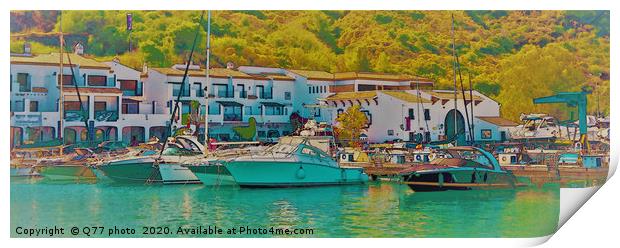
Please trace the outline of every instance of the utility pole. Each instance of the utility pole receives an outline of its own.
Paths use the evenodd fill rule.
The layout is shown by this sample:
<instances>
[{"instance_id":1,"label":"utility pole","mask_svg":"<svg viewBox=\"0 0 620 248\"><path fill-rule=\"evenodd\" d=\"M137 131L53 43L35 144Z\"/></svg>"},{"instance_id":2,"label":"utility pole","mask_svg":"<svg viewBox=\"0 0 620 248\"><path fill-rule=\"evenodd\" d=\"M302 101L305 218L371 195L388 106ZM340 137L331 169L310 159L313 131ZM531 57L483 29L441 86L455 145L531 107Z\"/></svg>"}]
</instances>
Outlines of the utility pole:
<instances>
[{"instance_id":1,"label":"utility pole","mask_svg":"<svg viewBox=\"0 0 620 248\"><path fill-rule=\"evenodd\" d=\"M205 144L204 155L208 154L209 144L208 128L209 122L209 114L208 110L209 106L209 97L210 79L209 75L210 57L210 49L211 17L211 12L209 9L208 14L208 28L207 32L206 51L206 65L205 69L206 77L205 83L206 83L204 96L205 98L205 114L204 127Z\"/></svg>"}]
</instances>

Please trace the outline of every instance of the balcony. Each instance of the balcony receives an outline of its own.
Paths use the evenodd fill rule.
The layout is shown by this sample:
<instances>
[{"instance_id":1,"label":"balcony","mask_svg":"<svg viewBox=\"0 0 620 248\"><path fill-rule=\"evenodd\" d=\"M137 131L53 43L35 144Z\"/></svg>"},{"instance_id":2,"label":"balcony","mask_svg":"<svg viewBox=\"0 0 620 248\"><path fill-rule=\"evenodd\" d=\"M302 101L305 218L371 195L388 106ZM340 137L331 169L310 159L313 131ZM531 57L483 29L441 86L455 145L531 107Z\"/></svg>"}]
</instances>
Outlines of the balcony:
<instances>
[{"instance_id":1,"label":"balcony","mask_svg":"<svg viewBox=\"0 0 620 248\"><path fill-rule=\"evenodd\" d=\"M273 99L273 92L269 91L267 92L259 92L259 98L262 99Z\"/></svg>"},{"instance_id":2,"label":"balcony","mask_svg":"<svg viewBox=\"0 0 620 248\"><path fill-rule=\"evenodd\" d=\"M242 119L243 119L241 114L224 114L223 116L223 120L226 121L242 121Z\"/></svg>"},{"instance_id":3,"label":"balcony","mask_svg":"<svg viewBox=\"0 0 620 248\"><path fill-rule=\"evenodd\" d=\"M88 119L88 115L87 112L71 110L66 110L64 113L64 119L67 121L85 121Z\"/></svg>"},{"instance_id":4,"label":"balcony","mask_svg":"<svg viewBox=\"0 0 620 248\"><path fill-rule=\"evenodd\" d=\"M233 92L230 92L226 90L218 90L217 97L220 98L233 98L234 96Z\"/></svg>"},{"instance_id":5,"label":"balcony","mask_svg":"<svg viewBox=\"0 0 620 248\"><path fill-rule=\"evenodd\" d=\"M110 111L95 111L95 118L97 121L106 122L113 121L117 121L118 119L118 111L114 110Z\"/></svg>"}]
</instances>

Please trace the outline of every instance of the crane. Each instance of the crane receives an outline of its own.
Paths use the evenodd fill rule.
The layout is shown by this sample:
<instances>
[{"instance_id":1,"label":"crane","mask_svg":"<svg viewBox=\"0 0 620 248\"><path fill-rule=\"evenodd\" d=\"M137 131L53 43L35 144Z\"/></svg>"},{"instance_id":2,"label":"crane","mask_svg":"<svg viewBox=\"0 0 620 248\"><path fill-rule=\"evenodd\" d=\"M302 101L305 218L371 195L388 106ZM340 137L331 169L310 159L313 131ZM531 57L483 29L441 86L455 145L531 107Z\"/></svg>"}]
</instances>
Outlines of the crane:
<instances>
[{"instance_id":1,"label":"crane","mask_svg":"<svg viewBox=\"0 0 620 248\"><path fill-rule=\"evenodd\" d=\"M579 142L584 149L585 147L588 152L590 149L589 143L587 137L587 95L591 93L591 92L585 90L580 92L561 92L554 95L543 97L533 99L533 104L538 104L565 103L569 107L577 107L578 111L579 127L579 131L580 137Z\"/></svg>"}]
</instances>

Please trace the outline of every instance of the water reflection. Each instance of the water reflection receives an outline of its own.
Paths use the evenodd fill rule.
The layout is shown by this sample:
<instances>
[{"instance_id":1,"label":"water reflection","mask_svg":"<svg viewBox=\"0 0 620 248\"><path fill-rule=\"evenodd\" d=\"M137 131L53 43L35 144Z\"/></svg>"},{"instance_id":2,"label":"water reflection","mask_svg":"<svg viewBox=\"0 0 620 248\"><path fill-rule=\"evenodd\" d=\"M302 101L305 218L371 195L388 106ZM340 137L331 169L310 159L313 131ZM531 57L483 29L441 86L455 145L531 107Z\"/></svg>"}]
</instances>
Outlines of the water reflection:
<instances>
[{"instance_id":1,"label":"water reflection","mask_svg":"<svg viewBox=\"0 0 620 248\"><path fill-rule=\"evenodd\" d=\"M223 229L242 226L266 228L314 228L314 234L304 236L311 237L529 237L545 235L555 231L559 212L559 186L555 184L512 190L472 191L455 191L423 193L415 193L406 186L387 182L374 182L367 185L331 187L276 189L243 189L235 187L213 187L198 185L158 186L121 185L110 183L88 184L48 184L29 181L11 181L11 227L52 225L77 226L95 225L139 228L143 226L166 226L175 231L179 226L186 228L213 225ZM243 237L264 237L261 235L248 235Z\"/></svg>"}]
</instances>

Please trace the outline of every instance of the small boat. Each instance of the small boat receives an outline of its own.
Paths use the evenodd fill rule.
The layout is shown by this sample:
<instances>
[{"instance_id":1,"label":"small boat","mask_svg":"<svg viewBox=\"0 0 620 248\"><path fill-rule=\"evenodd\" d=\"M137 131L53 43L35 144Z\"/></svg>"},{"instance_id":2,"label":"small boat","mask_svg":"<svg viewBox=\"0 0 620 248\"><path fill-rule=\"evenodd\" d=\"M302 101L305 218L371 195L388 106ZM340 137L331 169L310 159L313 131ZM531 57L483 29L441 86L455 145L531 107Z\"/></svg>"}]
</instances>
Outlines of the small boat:
<instances>
[{"instance_id":1,"label":"small boat","mask_svg":"<svg viewBox=\"0 0 620 248\"><path fill-rule=\"evenodd\" d=\"M429 191L464 190L484 189L513 188L517 186L517 179L510 171L502 170L499 163L492 154L477 147L453 147L445 150L446 156L442 158L437 158L429 163L425 164L415 165L401 172L403 179L403 183L407 185L416 192Z\"/></svg>"},{"instance_id":2,"label":"small boat","mask_svg":"<svg viewBox=\"0 0 620 248\"><path fill-rule=\"evenodd\" d=\"M42 159L58 159L63 157L61 150L68 148L65 146L60 145L56 146L45 146L41 147L33 146L29 146L26 148L16 148L11 151L10 164L10 173L11 177L39 177L41 176L38 171L34 168L38 163Z\"/></svg>"},{"instance_id":3,"label":"small boat","mask_svg":"<svg viewBox=\"0 0 620 248\"><path fill-rule=\"evenodd\" d=\"M566 131L561 129L561 127L554 117L543 114L522 114L520 118L523 124L516 127L511 130L510 135L511 139L516 141L537 142L553 142L564 139L567 137Z\"/></svg>"},{"instance_id":4,"label":"small boat","mask_svg":"<svg viewBox=\"0 0 620 248\"><path fill-rule=\"evenodd\" d=\"M330 155L321 149L311 145L312 139L308 137L298 136L281 137L278 143L255 155L244 156L221 162L234 178L236 183L242 187L296 187L330 185L362 184L368 181L368 176L362 168L340 166Z\"/></svg>"},{"instance_id":5,"label":"small boat","mask_svg":"<svg viewBox=\"0 0 620 248\"><path fill-rule=\"evenodd\" d=\"M68 180L72 181L87 180L96 180L96 176L90 164L96 160L96 156L90 149L80 148L74 148L72 153L60 158L44 158L39 160L37 164L33 167L40 175L47 179L57 181L64 181Z\"/></svg>"},{"instance_id":6,"label":"small boat","mask_svg":"<svg viewBox=\"0 0 620 248\"><path fill-rule=\"evenodd\" d=\"M105 162L98 166L105 176L116 182L129 183L152 183L175 184L198 184L202 182L186 167L181 166L203 158L204 158L203 152L204 146L194 138L196 137L183 135L171 138L168 143L161 156L159 156L159 151L153 150L142 150L125 157L110 160Z\"/></svg>"}]
</instances>

